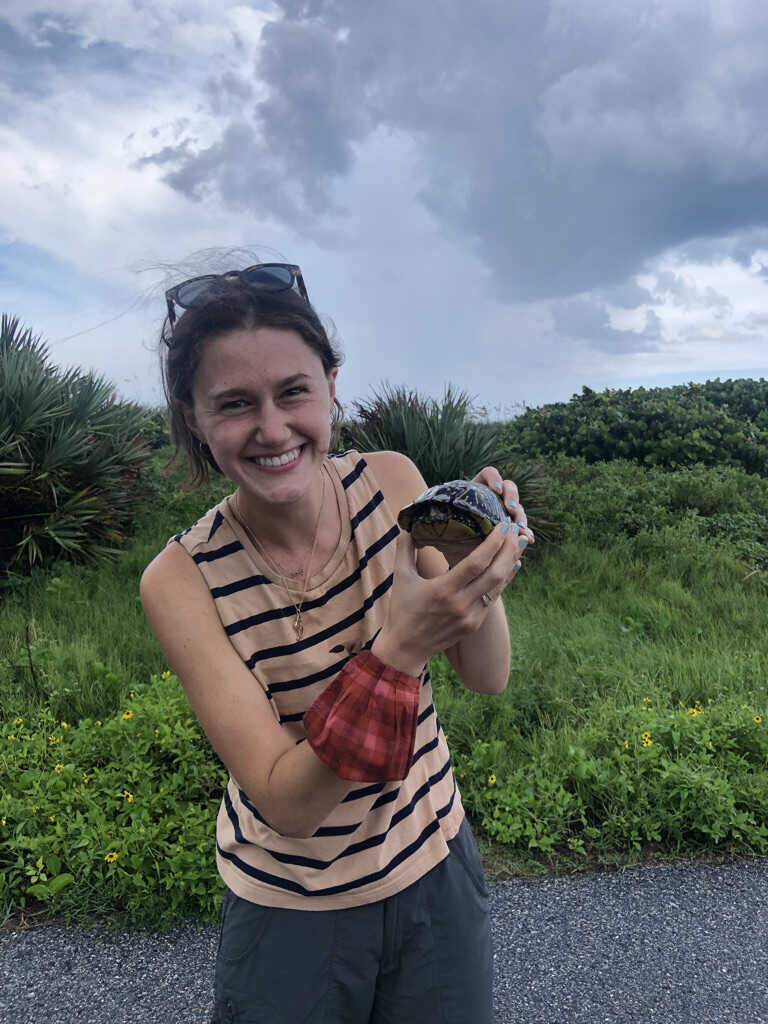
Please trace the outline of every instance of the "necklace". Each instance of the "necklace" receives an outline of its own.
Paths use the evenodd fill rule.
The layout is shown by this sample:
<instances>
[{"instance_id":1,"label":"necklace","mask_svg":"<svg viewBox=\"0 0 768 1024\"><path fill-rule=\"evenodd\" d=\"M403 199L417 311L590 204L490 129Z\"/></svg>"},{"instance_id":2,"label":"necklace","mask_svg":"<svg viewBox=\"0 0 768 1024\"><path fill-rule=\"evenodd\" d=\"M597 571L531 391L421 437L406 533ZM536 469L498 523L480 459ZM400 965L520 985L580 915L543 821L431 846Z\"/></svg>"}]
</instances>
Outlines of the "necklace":
<instances>
[{"instance_id":1,"label":"necklace","mask_svg":"<svg viewBox=\"0 0 768 1024\"><path fill-rule=\"evenodd\" d=\"M246 532L249 538L268 564L277 574L285 590L289 600L293 604L296 613L293 623L293 628L298 642L303 638L304 631L301 612L305 598L312 560L315 553L324 503L325 484L326 476L321 468L322 480L321 501L316 523L311 551L305 572L301 595L298 605L293 599L285 578L259 542L243 518L239 506L239 492L235 499L235 517Z\"/></svg>"}]
</instances>

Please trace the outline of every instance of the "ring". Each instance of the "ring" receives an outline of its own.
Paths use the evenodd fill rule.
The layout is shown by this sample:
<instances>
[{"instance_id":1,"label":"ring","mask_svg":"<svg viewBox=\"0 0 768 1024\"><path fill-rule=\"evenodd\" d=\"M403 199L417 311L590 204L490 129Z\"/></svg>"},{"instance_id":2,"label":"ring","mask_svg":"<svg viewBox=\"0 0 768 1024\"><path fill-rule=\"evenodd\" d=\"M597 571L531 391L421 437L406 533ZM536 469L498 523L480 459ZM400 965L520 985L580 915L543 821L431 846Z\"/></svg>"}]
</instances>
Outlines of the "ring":
<instances>
[{"instance_id":1,"label":"ring","mask_svg":"<svg viewBox=\"0 0 768 1024\"><path fill-rule=\"evenodd\" d=\"M486 592L481 595L481 600L486 607L491 603L492 599Z\"/></svg>"}]
</instances>

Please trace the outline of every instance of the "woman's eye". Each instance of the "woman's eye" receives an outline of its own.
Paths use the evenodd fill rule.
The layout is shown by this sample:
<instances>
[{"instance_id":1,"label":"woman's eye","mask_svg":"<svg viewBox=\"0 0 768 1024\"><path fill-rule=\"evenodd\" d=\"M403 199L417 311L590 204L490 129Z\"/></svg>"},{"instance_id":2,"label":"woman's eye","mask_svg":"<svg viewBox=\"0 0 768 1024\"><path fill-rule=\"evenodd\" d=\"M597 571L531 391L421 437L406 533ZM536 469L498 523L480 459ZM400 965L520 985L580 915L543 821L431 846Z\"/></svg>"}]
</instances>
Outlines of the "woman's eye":
<instances>
[{"instance_id":1,"label":"woman's eye","mask_svg":"<svg viewBox=\"0 0 768 1024\"><path fill-rule=\"evenodd\" d=\"M224 410L236 410L244 407L246 403L244 399L235 399L233 400L229 400L223 403L221 407Z\"/></svg>"},{"instance_id":2,"label":"woman's eye","mask_svg":"<svg viewBox=\"0 0 768 1024\"><path fill-rule=\"evenodd\" d=\"M288 389L284 392L284 396L290 398L297 397L308 389L304 387L300 386L296 386Z\"/></svg>"}]
</instances>

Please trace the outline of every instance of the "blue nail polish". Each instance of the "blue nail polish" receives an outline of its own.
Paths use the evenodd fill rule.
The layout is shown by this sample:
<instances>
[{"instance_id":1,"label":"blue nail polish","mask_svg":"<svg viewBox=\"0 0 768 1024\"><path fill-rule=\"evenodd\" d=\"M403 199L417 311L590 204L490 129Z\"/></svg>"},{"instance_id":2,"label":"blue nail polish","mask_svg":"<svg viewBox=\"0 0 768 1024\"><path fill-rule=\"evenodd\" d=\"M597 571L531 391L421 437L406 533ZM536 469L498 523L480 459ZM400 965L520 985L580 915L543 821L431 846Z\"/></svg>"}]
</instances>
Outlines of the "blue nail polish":
<instances>
[{"instance_id":1,"label":"blue nail polish","mask_svg":"<svg viewBox=\"0 0 768 1024\"><path fill-rule=\"evenodd\" d=\"M510 527L510 523L508 522L503 522L500 528L502 534L505 534L509 531Z\"/></svg>"},{"instance_id":2,"label":"blue nail polish","mask_svg":"<svg viewBox=\"0 0 768 1024\"><path fill-rule=\"evenodd\" d=\"M513 500L508 500L506 504L508 508L516 508L518 503Z\"/></svg>"},{"instance_id":3,"label":"blue nail polish","mask_svg":"<svg viewBox=\"0 0 768 1024\"><path fill-rule=\"evenodd\" d=\"M523 536L519 541L519 545L521 549L526 549L524 548L528 545L529 541L527 537Z\"/></svg>"},{"instance_id":4,"label":"blue nail polish","mask_svg":"<svg viewBox=\"0 0 768 1024\"><path fill-rule=\"evenodd\" d=\"M502 485L501 483L497 481L498 482L494 482L491 486L496 490L501 491L502 489Z\"/></svg>"}]
</instances>

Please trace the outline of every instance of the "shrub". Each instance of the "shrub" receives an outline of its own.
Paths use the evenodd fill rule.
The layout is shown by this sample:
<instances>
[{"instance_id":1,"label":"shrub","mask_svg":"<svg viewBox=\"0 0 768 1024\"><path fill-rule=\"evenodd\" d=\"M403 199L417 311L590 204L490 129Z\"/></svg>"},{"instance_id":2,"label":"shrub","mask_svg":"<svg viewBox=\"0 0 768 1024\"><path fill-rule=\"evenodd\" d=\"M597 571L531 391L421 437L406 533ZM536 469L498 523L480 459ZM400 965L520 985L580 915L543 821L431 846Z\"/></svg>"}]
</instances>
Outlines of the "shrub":
<instances>
[{"instance_id":1,"label":"shrub","mask_svg":"<svg viewBox=\"0 0 768 1024\"><path fill-rule=\"evenodd\" d=\"M0 901L20 909L40 900L68 918L84 922L94 917L147 927L166 926L183 917L215 918L222 892L213 857L213 832L217 809L228 778L198 726L178 681L167 672L143 688L137 686L122 709L104 720L84 719L76 725L55 719L48 708L19 714L2 723L0 766Z\"/></svg>"},{"instance_id":2,"label":"shrub","mask_svg":"<svg viewBox=\"0 0 768 1024\"><path fill-rule=\"evenodd\" d=\"M768 474L768 381L739 380L722 382L718 379L702 385L690 384L667 388L612 390L597 393L585 387L567 403L555 403L528 409L506 428L529 456L563 454L582 457L589 463L618 458L640 462L646 465L675 468L699 463L710 466L720 464L742 468L751 473Z\"/></svg>"},{"instance_id":3,"label":"shrub","mask_svg":"<svg viewBox=\"0 0 768 1024\"><path fill-rule=\"evenodd\" d=\"M33 565L49 562L57 557L106 556L121 543L132 522L141 493L142 469L150 455L143 438L147 414L137 405L116 401L112 386L102 378L75 370L61 371L49 363L46 347L14 318L3 315L0 332L0 494L4 511L0 520L0 576L10 569L25 572Z\"/></svg>"},{"instance_id":4,"label":"shrub","mask_svg":"<svg viewBox=\"0 0 768 1024\"><path fill-rule=\"evenodd\" d=\"M552 526L547 513L548 478L542 467L523 457L511 441L502 437L501 426L475 422L470 398L466 392L455 392L449 384L441 402L425 398L414 391L385 385L371 400L355 403L355 418L343 424L342 445L365 451L392 450L407 454L420 470L428 486L454 479L470 479L485 466L492 465L499 469L503 477L515 480L531 526L541 536Z\"/></svg>"}]
</instances>

